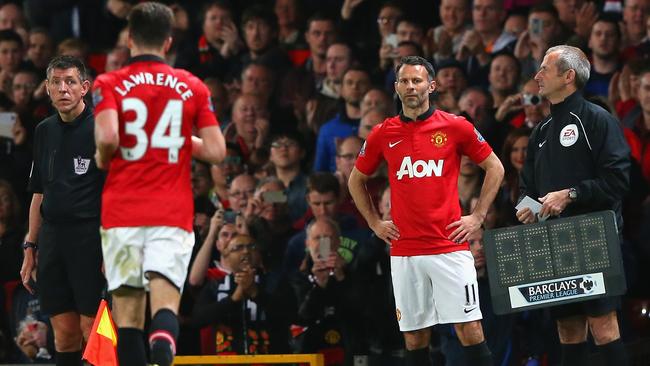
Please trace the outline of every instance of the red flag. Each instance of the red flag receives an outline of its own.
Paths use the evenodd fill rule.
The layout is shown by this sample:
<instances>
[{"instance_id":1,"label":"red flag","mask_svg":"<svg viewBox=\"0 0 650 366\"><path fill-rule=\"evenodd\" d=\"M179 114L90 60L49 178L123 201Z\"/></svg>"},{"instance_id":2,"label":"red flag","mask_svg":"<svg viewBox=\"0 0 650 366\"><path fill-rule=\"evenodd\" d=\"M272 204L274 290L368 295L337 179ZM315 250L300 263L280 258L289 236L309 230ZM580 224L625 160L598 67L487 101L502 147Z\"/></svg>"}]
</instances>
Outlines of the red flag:
<instances>
[{"instance_id":1,"label":"red flag","mask_svg":"<svg viewBox=\"0 0 650 366\"><path fill-rule=\"evenodd\" d=\"M118 366L117 354L116 350L117 342L117 336L114 324L106 301L102 299L90 333L88 341L82 358L86 360L91 364L95 366Z\"/></svg>"}]
</instances>

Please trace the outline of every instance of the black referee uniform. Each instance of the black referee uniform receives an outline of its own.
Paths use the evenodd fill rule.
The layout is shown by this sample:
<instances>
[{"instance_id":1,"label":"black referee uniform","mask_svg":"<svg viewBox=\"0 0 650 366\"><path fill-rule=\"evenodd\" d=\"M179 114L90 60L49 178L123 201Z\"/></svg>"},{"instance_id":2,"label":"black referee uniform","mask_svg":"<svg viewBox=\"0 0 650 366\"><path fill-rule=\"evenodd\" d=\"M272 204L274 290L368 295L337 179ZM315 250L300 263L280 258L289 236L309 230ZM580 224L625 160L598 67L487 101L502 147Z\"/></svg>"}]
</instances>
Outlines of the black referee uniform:
<instances>
[{"instance_id":1,"label":"black referee uniform","mask_svg":"<svg viewBox=\"0 0 650 366\"><path fill-rule=\"evenodd\" d=\"M95 166L94 118L92 108L87 105L84 110L73 122L63 122L58 113L43 120L36 128L34 144L34 160L28 188L33 193L43 193L43 200L41 206L42 221L38 237L37 288L43 311L51 316L72 311L84 315L95 316L105 281L101 271L102 259L100 232L100 208L104 174Z\"/></svg>"},{"instance_id":2,"label":"black referee uniform","mask_svg":"<svg viewBox=\"0 0 650 366\"><path fill-rule=\"evenodd\" d=\"M573 188L576 196L560 216L566 217L603 210L614 210L620 234L622 227L622 200L629 187L630 151L618 121L603 108L585 100L578 90L560 103L551 105L551 116L537 126L531 134L527 150L527 156L520 181L522 197L526 195L536 199L550 192ZM560 318L578 315L598 316L606 314L617 308L618 298L605 297L589 301L558 306L551 309L555 317Z\"/></svg>"}]
</instances>

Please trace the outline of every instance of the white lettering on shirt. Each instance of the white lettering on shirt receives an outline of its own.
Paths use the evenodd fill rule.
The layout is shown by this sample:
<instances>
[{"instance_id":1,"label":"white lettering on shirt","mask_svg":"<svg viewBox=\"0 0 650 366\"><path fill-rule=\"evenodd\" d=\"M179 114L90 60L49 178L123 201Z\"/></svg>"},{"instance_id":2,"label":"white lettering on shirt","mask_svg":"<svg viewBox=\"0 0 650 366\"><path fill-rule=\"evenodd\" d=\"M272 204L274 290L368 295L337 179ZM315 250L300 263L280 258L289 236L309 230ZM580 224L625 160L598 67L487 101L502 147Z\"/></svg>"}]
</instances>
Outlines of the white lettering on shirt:
<instances>
[{"instance_id":1,"label":"white lettering on shirt","mask_svg":"<svg viewBox=\"0 0 650 366\"><path fill-rule=\"evenodd\" d=\"M408 178L414 178L430 177L434 175L438 177L442 176L442 172L444 160L429 160L426 162L423 160L418 160L413 163L410 156L405 156L402 161L400 168L397 172L397 179L401 180L404 175L408 175Z\"/></svg>"},{"instance_id":2,"label":"white lettering on shirt","mask_svg":"<svg viewBox=\"0 0 650 366\"><path fill-rule=\"evenodd\" d=\"M193 92L185 82L181 81L179 82L177 77L164 73L158 73L154 74L146 72L140 72L128 76L128 79L123 79L121 82L121 87L116 85L115 91L123 97L127 95L132 88L138 85L152 85L168 87L180 95L182 100L185 101L193 96Z\"/></svg>"}]
</instances>

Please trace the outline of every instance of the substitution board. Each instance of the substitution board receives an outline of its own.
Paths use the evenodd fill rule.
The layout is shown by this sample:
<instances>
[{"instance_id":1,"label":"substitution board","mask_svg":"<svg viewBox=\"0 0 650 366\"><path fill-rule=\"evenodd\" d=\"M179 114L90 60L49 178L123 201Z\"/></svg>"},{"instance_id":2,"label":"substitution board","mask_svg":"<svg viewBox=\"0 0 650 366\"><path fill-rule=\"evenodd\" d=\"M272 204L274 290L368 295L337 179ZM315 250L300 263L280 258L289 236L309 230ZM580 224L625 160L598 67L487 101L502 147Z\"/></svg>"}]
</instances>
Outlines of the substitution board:
<instances>
[{"instance_id":1,"label":"substitution board","mask_svg":"<svg viewBox=\"0 0 650 366\"><path fill-rule=\"evenodd\" d=\"M502 314L587 300L599 297L622 295L626 290L616 219L613 211L602 211L584 215L545 221L546 222L511 227L486 231L484 235L484 247L493 306L496 314Z\"/></svg>"}]
</instances>

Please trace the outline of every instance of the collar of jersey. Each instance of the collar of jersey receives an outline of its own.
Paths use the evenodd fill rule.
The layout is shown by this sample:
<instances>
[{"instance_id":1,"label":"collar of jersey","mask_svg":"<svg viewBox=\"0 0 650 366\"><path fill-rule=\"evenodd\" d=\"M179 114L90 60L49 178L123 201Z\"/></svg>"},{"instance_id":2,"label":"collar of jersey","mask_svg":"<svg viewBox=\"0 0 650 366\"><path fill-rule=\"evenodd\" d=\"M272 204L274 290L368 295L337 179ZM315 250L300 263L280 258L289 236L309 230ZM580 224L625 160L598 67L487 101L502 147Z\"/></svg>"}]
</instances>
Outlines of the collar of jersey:
<instances>
[{"instance_id":1,"label":"collar of jersey","mask_svg":"<svg viewBox=\"0 0 650 366\"><path fill-rule=\"evenodd\" d=\"M435 109L435 107L431 104L428 110L418 116L417 117L415 121L423 121L427 119L434 113ZM399 117L402 122L413 122L413 120L403 114L403 111L400 111Z\"/></svg>"},{"instance_id":2,"label":"collar of jersey","mask_svg":"<svg viewBox=\"0 0 650 366\"><path fill-rule=\"evenodd\" d=\"M149 54L142 54L144 55L140 55L132 57L127 61L127 64L130 64L138 62L156 62L165 63L167 62L163 59L157 56Z\"/></svg>"},{"instance_id":3,"label":"collar of jersey","mask_svg":"<svg viewBox=\"0 0 650 366\"><path fill-rule=\"evenodd\" d=\"M580 105L583 99L580 91L577 91L570 95L561 102L557 104L551 104L551 115L563 114L576 111L578 106Z\"/></svg>"}]
</instances>

